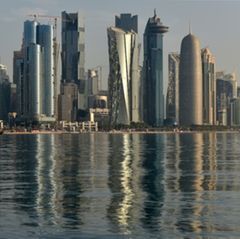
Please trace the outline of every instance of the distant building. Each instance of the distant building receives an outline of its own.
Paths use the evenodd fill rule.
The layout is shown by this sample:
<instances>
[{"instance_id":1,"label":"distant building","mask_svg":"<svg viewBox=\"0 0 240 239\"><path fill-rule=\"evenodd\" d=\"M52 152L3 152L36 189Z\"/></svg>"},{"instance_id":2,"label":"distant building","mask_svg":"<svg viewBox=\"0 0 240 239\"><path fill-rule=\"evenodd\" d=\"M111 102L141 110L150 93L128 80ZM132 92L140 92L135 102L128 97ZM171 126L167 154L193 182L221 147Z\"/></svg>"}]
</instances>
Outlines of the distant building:
<instances>
[{"instance_id":1,"label":"distant building","mask_svg":"<svg viewBox=\"0 0 240 239\"><path fill-rule=\"evenodd\" d=\"M90 69L92 70L88 70L88 95L97 95L99 93L100 89L100 78L99 71L96 69Z\"/></svg>"},{"instance_id":2,"label":"distant building","mask_svg":"<svg viewBox=\"0 0 240 239\"><path fill-rule=\"evenodd\" d=\"M9 77L7 73L7 67L4 65L0 64L0 120L8 121L8 114L10 110L10 86Z\"/></svg>"},{"instance_id":3,"label":"distant building","mask_svg":"<svg viewBox=\"0 0 240 239\"><path fill-rule=\"evenodd\" d=\"M119 16L115 16L115 27L119 28L125 31L135 31L133 32L138 33L138 16L136 15L132 16L132 15L128 13L124 13Z\"/></svg>"},{"instance_id":4,"label":"distant building","mask_svg":"<svg viewBox=\"0 0 240 239\"><path fill-rule=\"evenodd\" d=\"M217 123L221 125L230 125L231 123L231 107L230 103L232 99L236 98L237 92L236 79L235 74L226 74L223 72L217 72L216 75L216 103L217 113L216 117L217 119Z\"/></svg>"},{"instance_id":5,"label":"distant building","mask_svg":"<svg viewBox=\"0 0 240 239\"><path fill-rule=\"evenodd\" d=\"M19 58L15 61L16 65L16 75L15 73L18 92L18 98L22 100L20 108L18 111L23 114L24 119L32 121L54 121L56 116L55 113L55 87L54 68L56 67L55 63L54 52L53 26L49 25L42 25L35 20L33 21L24 21L24 31L23 46L22 50L23 54L23 79L21 82L21 70L22 64L21 59L21 55L19 52ZM22 105L24 109L21 109Z\"/></svg>"},{"instance_id":6,"label":"distant building","mask_svg":"<svg viewBox=\"0 0 240 239\"><path fill-rule=\"evenodd\" d=\"M154 16L149 19L145 29L144 36L144 55L143 78L143 119L146 124L153 126L159 126L163 125L164 115L164 104L163 81L163 37L164 33L168 32L168 27L163 25L159 18L157 16L155 11Z\"/></svg>"},{"instance_id":7,"label":"distant building","mask_svg":"<svg viewBox=\"0 0 240 239\"><path fill-rule=\"evenodd\" d=\"M61 89L58 102L58 120L61 121L65 121L72 122L76 121L77 117L78 109L78 88L77 84L73 83L65 83L61 84Z\"/></svg>"},{"instance_id":8,"label":"distant building","mask_svg":"<svg viewBox=\"0 0 240 239\"><path fill-rule=\"evenodd\" d=\"M12 83L10 85L10 105L9 112L13 112L17 113L17 91L16 84Z\"/></svg>"},{"instance_id":9,"label":"distant building","mask_svg":"<svg viewBox=\"0 0 240 239\"><path fill-rule=\"evenodd\" d=\"M240 99L239 97L237 98L232 100L230 104L231 106L231 125L234 126L240 126Z\"/></svg>"},{"instance_id":10,"label":"distant building","mask_svg":"<svg viewBox=\"0 0 240 239\"><path fill-rule=\"evenodd\" d=\"M240 87L238 85L237 90L237 97L240 97Z\"/></svg>"},{"instance_id":11,"label":"distant building","mask_svg":"<svg viewBox=\"0 0 240 239\"><path fill-rule=\"evenodd\" d=\"M180 62L179 85L179 119L180 125L184 126L197 125L203 125L203 101L202 78L202 65L201 56L200 43L197 37L190 33L190 34L183 38L181 45Z\"/></svg>"},{"instance_id":12,"label":"distant building","mask_svg":"<svg viewBox=\"0 0 240 239\"><path fill-rule=\"evenodd\" d=\"M204 48L206 49L202 49L201 53L202 59L202 66L203 86L203 123L209 125L215 125L216 123L216 74L215 63L215 59L212 54L208 48Z\"/></svg>"},{"instance_id":13,"label":"distant building","mask_svg":"<svg viewBox=\"0 0 240 239\"><path fill-rule=\"evenodd\" d=\"M168 56L168 87L167 91L166 108L166 113L167 119L174 123L179 123L179 73L180 55L177 53L170 53Z\"/></svg>"},{"instance_id":14,"label":"distant building","mask_svg":"<svg viewBox=\"0 0 240 239\"><path fill-rule=\"evenodd\" d=\"M13 81L16 85L16 111L19 117L22 117L24 114L24 78L23 80L24 74L24 60L23 49L19 50L21 51L14 51L13 62Z\"/></svg>"}]
</instances>

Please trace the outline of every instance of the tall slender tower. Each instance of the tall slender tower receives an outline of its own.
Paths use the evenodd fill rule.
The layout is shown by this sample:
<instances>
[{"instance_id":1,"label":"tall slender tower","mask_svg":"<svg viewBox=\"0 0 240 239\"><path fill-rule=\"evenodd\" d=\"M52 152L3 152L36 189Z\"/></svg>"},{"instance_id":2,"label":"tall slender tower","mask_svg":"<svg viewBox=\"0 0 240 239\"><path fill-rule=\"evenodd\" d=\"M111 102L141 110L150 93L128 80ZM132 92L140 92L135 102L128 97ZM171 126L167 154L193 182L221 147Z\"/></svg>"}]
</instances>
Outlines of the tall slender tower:
<instances>
[{"instance_id":1,"label":"tall slender tower","mask_svg":"<svg viewBox=\"0 0 240 239\"><path fill-rule=\"evenodd\" d=\"M149 19L145 29L144 38L144 56L143 94L143 114L144 122L152 126L160 126L163 124L164 114L164 105L163 82L163 37L164 33L168 32L168 27L163 25L156 13L154 10L154 16Z\"/></svg>"},{"instance_id":2,"label":"tall slender tower","mask_svg":"<svg viewBox=\"0 0 240 239\"><path fill-rule=\"evenodd\" d=\"M215 125L216 123L216 76L215 63L215 59L212 54L208 48L203 48L201 54L202 58L202 62L203 82L203 123L206 124L211 125Z\"/></svg>"},{"instance_id":3,"label":"tall slender tower","mask_svg":"<svg viewBox=\"0 0 240 239\"><path fill-rule=\"evenodd\" d=\"M168 56L168 80L169 78L168 85L167 94L166 105L166 109L167 119L171 120L172 122L179 123L179 71L180 57L179 53L170 53Z\"/></svg>"},{"instance_id":4,"label":"tall slender tower","mask_svg":"<svg viewBox=\"0 0 240 239\"><path fill-rule=\"evenodd\" d=\"M109 59L110 67L108 89L109 87L109 97L110 119L110 125L113 126L120 124L128 125L131 121L139 122L139 110L135 111L134 105L137 103L133 101L133 89L137 90L134 85L134 81L136 80L135 70L137 69L138 65L138 49L137 34L134 32L127 32L121 29L114 27L110 27L108 30ZM137 100L135 96L135 101Z\"/></svg>"},{"instance_id":5,"label":"tall slender tower","mask_svg":"<svg viewBox=\"0 0 240 239\"><path fill-rule=\"evenodd\" d=\"M110 119L110 125L114 126L117 124L129 124L132 122L140 122L140 79L139 56L140 46L138 42L138 25L137 21L138 17L130 14L121 14L120 17L116 16L115 19L115 27L108 28L109 61L110 65L109 82L109 97Z\"/></svg>"},{"instance_id":6,"label":"tall slender tower","mask_svg":"<svg viewBox=\"0 0 240 239\"><path fill-rule=\"evenodd\" d=\"M200 43L197 37L190 33L190 34L183 38L181 46L180 61L179 87L179 101L180 105L179 108L180 110L179 115L180 121L180 125L184 125L188 126L193 125L203 125L203 109L202 105L203 103L202 80L202 67L201 56Z\"/></svg>"},{"instance_id":7,"label":"tall slender tower","mask_svg":"<svg viewBox=\"0 0 240 239\"><path fill-rule=\"evenodd\" d=\"M79 13L68 13L64 11L62 14L62 82L66 83L70 82L79 84L79 80L84 80L85 69L84 71L85 57L85 28L84 24L83 19L80 18Z\"/></svg>"}]
</instances>

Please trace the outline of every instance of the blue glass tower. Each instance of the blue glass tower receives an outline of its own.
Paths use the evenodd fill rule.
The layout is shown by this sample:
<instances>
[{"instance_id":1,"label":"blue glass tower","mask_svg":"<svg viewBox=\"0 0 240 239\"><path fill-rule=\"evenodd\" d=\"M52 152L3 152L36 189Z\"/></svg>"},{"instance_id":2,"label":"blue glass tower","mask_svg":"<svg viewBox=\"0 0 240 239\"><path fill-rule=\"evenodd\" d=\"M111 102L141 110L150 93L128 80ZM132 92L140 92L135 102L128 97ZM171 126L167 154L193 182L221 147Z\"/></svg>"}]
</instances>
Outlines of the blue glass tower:
<instances>
[{"instance_id":1,"label":"blue glass tower","mask_svg":"<svg viewBox=\"0 0 240 239\"><path fill-rule=\"evenodd\" d=\"M168 27L163 25L155 11L153 17L149 19L145 29L144 38L144 58L143 81L143 90L142 88L143 96L143 118L145 123L152 126L158 127L163 124L164 114L164 105L163 82L163 37L164 33L168 32Z\"/></svg>"}]
</instances>

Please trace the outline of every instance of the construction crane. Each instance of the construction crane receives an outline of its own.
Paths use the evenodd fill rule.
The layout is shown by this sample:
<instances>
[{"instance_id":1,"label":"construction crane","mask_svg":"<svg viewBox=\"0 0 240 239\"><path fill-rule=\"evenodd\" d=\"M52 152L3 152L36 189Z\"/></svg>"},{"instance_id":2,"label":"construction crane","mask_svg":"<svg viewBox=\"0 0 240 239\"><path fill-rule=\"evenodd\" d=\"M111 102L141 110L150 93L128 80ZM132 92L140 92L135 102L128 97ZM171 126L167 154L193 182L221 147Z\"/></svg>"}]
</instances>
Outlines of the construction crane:
<instances>
[{"instance_id":1,"label":"construction crane","mask_svg":"<svg viewBox=\"0 0 240 239\"><path fill-rule=\"evenodd\" d=\"M39 18L41 18L54 19L54 23L53 27L54 31L54 37L56 41L57 39L57 23L58 19L62 18L59 16L46 15L34 14L30 14L27 16L32 17L33 17L36 22L38 19Z\"/></svg>"}]
</instances>

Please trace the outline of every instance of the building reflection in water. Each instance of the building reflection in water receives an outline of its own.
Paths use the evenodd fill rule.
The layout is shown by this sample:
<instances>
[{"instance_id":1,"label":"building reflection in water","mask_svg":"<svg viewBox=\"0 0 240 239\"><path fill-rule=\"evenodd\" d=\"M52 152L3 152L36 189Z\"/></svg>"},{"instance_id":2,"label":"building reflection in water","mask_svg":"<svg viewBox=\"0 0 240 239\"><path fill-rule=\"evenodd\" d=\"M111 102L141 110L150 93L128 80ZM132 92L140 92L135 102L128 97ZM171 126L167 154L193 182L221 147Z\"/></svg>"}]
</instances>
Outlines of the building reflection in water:
<instances>
[{"instance_id":1,"label":"building reflection in water","mask_svg":"<svg viewBox=\"0 0 240 239\"><path fill-rule=\"evenodd\" d=\"M110 148L110 152L108 161L109 167L109 176L108 183L112 196L110 203L107 210L107 214L109 219L112 233L121 231L120 232L124 234L130 234L134 230L134 226L138 226L136 221L140 218L141 201L143 197L140 188L141 167L139 167L141 150L140 149L141 142L140 141L139 135L125 134L120 134L118 135L109 135Z\"/></svg>"},{"instance_id":2,"label":"building reflection in water","mask_svg":"<svg viewBox=\"0 0 240 239\"><path fill-rule=\"evenodd\" d=\"M144 139L144 155L142 161L142 165L144 172L142 178L141 185L142 183L142 189L145 194L145 198L143 204L143 215L141 220L142 222L142 226L148 230L157 232L161 232L161 226L160 222L162 215L162 210L164 198L164 186L163 182L165 162L164 161L166 135L160 134L162 135L145 135Z\"/></svg>"},{"instance_id":3,"label":"building reflection in water","mask_svg":"<svg viewBox=\"0 0 240 239\"><path fill-rule=\"evenodd\" d=\"M5 181L7 186L1 183L0 191L5 193L0 195L0 202L12 202L19 216L17 223L29 227L40 227L48 230L72 229L82 233L97 230L98 235L103 235L107 231L110 235L121 234L126 234L130 237L145 235L157 235L161 238L197 238L202 236L206 233L215 233L221 230L235 231L239 230L236 217L240 214L237 205L240 188L240 165L238 156L240 152L239 141L239 134L213 133L165 134L107 134L57 135L24 135L16 137L16 140L11 139L12 149L5 154L1 150L0 155L7 155L8 164L5 160L0 161L0 178ZM225 206L231 213L231 224L226 225L221 216L226 210ZM5 179L3 175L7 168L15 172ZM234 205L227 205L230 200Z\"/></svg>"}]
</instances>

